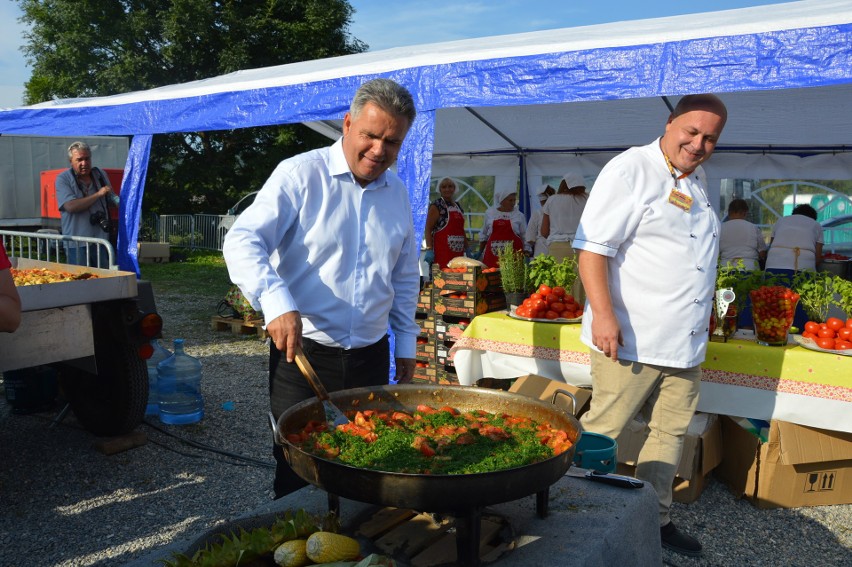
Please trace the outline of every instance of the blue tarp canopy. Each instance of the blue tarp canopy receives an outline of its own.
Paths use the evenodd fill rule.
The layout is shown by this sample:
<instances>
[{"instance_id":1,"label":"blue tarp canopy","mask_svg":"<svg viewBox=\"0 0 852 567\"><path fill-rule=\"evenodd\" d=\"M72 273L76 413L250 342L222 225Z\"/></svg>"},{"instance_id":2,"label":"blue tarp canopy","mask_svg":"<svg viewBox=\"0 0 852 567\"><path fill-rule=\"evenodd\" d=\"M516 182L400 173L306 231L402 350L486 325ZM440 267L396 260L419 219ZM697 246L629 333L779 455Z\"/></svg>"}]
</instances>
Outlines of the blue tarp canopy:
<instances>
[{"instance_id":1,"label":"blue tarp canopy","mask_svg":"<svg viewBox=\"0 0 852 567\"><path fill-rule=\"evenodd\" d=\"M136 242L151 136L161 133L230 129L303 122L334 137L356 88L367 79L383 75L402 83L413 93L419 113L400 154L397 169L411 193L415 226L422 232L428 205L430 178L434 172L449 175L493 175L502 180L520 183L522 192L546 175L560 175L571 167L591 178L618 150L650 142L661 133L671 105L686 93L715 92L729 105L729 120L715 155L705 167L712 182L724 178L852 179L852 4L847 0L808 0L778 5L413 46L237 72L204 80L105 97L59 100L0 112L0 134L68 136L115 135L133 136L122 189L119 265L138 273Z\"/></svg>"}]
</instances>

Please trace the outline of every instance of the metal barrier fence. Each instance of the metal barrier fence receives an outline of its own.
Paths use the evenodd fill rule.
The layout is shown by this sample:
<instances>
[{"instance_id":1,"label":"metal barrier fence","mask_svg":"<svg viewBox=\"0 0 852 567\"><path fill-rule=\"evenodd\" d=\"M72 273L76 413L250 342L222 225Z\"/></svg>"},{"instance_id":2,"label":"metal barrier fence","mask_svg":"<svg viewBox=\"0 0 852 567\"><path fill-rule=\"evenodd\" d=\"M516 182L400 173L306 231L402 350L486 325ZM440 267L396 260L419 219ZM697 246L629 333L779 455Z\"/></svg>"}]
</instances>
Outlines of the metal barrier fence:
<instances>
[{"instance_id":1,"label":"metal barrier fence","mask_svg":"<svg viewBox=\"0 0 852 567\"><path fill-rule=\"evenodd\" d=\"M235 218L233 215L223 215L203 214L161 215L149 214L143 220L139 240L167 243L174 247L181 247L195 249L222 250L224 239Z\"/></svg>"},{"instance_id":2,"label":"metal barrier fence","mask_svg":"<svg viewBox=\"0 0 852 567\"><path fill-rule=\"evenodd\" d=\"M91 267L107 267L114 270L118 269L115 250L108 240L98 238L66 236L60 235L54 230L48 229L34 233L0 230L0 238L9 256L56 263L69 263L66 248L63 244L76 248L79 261L72 263Z\"/></svg>"}]
</instances>

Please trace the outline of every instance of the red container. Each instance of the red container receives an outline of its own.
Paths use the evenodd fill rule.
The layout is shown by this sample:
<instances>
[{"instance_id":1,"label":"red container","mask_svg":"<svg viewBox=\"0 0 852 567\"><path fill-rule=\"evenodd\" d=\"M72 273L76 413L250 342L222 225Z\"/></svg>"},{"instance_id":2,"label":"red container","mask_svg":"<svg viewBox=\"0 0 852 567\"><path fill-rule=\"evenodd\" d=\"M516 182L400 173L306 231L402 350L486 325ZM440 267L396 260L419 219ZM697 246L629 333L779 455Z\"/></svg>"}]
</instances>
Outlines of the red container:
<instances>
[{"instance_id":1,"label":"red container","mask_svg":"<svg viewBox=\"0 0 852 567\"><path fill-rule=\"evenodd\" d=\"M42 171L40 175L41 205L41 216L46 218L60 219L60 214L57 203L55 188L55 183L57 176L69 168ZM122 181L123 179L123 169L107 168L101 168L106 174L109 180L111 186L116 195L120 195ZM113 219L118 219L118 211L115 207L110 207L110 214Z\"/></svg>"}]
</instances>

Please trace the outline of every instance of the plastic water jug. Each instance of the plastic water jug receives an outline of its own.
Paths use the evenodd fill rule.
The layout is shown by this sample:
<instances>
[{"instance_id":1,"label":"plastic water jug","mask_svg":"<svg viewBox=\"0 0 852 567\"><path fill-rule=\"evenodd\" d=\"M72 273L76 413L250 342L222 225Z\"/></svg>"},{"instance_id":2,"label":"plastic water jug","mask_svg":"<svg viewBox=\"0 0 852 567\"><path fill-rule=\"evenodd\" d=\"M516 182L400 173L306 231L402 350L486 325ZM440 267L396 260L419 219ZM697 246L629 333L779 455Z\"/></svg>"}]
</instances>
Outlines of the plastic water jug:
<instances>
[{"instance_id":1,"label":"plastic water jug","mask_svg":"<svg viewBox=\"0 0 852 567\"><path fill-rule=\"evenodd\" d=\"M145 415L159 415L158 390L158 364L172 355L170 351L161 345L159 340L151 340L151 345L153 348L153 355L146 361L149 380L149 392L147 405Z\"/></svg>"},{"instance_id":2,"label":"plastic water jug","mask_svg":"<svg viewBox=\"0 0 852 567\"><path fill-rule=\"evenodd\" d=\"M167 424L186 424L195 423L201 420L204 413L201 389L202 365L200 361L184 352L184 339L174 339L174 353L158 364L157 372L159 415L160 421Z\"/></svg>"}]
</instances>

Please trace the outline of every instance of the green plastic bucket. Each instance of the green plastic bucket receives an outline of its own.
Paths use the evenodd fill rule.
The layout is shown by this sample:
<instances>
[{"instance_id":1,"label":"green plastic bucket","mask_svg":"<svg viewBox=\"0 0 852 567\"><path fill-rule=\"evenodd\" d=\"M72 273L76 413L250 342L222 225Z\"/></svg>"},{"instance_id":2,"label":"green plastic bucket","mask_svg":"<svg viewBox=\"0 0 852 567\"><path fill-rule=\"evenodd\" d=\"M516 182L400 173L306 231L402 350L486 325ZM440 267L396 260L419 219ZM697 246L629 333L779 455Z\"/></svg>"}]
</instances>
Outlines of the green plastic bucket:
<instances>
[{"instance_id":1,"label":"green plastic bucket","mask_svg":"<svg viewBox=\"0 0 852 567\"><path fill-rule=\"evenodd\" d=\"M583 431L576 446L573 463L579 467L586 469L609 473L615 472L617 464L617 442L610 437L603 435L586 431Z\"/></svg>"}]
</instances>

